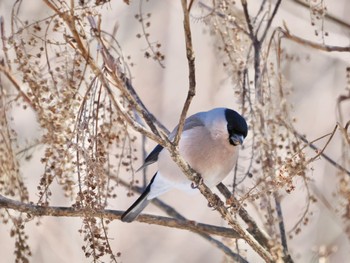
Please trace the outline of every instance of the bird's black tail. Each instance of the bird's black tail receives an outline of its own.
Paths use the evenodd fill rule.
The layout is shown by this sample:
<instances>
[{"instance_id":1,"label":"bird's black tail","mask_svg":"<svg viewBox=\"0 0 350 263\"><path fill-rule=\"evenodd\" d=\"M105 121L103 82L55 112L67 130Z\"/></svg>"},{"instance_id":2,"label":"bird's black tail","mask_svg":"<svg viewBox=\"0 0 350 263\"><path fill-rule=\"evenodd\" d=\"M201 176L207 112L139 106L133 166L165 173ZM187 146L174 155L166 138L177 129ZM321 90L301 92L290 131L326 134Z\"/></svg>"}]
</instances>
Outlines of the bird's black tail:
<instances>
[{"instance_id":1,"label":"bird's black tail","mask_svg":"<svg viewBox=\"0 0 350 263\"><path fill-rule=\"evenodd\" d=\"M134 221L143 210L149 203L151 201L148 199L149 193L150 195L151 186L154 180L157 173L153 176L153 177L143 193L141 195L124 213L121 217L121 221L130 223L130 222Z\"/></svg>"}]
</instances>

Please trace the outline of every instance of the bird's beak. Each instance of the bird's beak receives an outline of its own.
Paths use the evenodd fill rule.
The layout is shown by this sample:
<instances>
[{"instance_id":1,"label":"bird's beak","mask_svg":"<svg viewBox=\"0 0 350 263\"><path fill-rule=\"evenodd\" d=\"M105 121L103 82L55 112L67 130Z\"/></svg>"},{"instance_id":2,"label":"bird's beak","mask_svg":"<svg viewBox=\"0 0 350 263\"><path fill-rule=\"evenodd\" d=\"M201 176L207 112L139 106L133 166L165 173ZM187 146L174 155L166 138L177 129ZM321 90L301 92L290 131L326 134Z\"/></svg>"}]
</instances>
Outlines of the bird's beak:
<instances>
[{"instance_id":1,"label":"bird's beak","mask_svg":"<svg viewBox=\"0 0 350 263\"><path fill-rule=\"evenodd\" d=\"M244 139L243 135L235 134L233 134L230 138L233 143L235 146L239 145L243 145L242 144L244 140Z\"/></svg>"}]
</instances>

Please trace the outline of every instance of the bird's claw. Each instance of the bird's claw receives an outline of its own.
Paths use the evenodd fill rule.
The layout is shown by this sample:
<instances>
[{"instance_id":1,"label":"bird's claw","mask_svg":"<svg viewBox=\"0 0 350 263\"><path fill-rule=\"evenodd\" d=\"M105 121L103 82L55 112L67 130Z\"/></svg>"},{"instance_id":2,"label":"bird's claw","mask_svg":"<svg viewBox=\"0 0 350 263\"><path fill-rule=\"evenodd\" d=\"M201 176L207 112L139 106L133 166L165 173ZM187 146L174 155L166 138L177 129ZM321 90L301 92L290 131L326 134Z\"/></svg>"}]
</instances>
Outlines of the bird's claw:
<instances>
[{"instance_id":1,"label":"bird's claw","mask_svg":"<svg viewBox=\"0 0 350 263\"><path fill-rule=\"evenodd\" d=\"M200 177L197 183L197 179L196 182L192 182L191 184L191 188L194 189L198 189L198 185L202 184L203 183L203 179L204 178Z\"/></svg>"},{"instance_id":2,"label":"bird's claw","mask_svg":"<svg viewBox=\"0 0 350 263\"><path fill-rule=\"evenodd\" d=\"M193 182L191 182L191 188L194 189L198 189L198 185L197 185Z\"/></svg>"}]
</instances>

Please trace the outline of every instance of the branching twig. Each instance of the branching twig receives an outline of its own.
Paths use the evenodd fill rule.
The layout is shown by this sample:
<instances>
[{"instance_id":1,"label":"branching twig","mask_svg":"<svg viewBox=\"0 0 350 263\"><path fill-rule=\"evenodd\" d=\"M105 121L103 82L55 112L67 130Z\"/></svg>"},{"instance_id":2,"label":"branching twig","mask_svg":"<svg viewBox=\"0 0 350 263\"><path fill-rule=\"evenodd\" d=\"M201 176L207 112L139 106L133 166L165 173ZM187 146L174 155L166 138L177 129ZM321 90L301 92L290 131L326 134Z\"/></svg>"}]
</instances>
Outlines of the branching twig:
<instances>
[{"instance_id":1,"label":"branching twig","mask_svg":"<svg viewBox=\"0 0 350 263\"><path fill-rule=\"evenodd\" d=\"M332 133L330 138L327 142L323 149L320 149L311 142L310 142L302 135L295 130L294 129L294 134L300 139L304 142L311 148L317 152L316 156L312 157L308 162L309 163L315 160L319 157L321 156L324 158L331 164L335 167L343 172L344 172L350 176L350 171L345 168L331 158L326 154L325 155L324 151L334 134L338 127L338 125L336 125Z\"/></svg>"},{"instance_id":2,"label":"branching twig","mask_svg":"<svg viewBox=\"0 0 350 263\"><path fill-rule=\"evenodd\" d=\"M283 0L278 0L269 19L268 20L267 24L261 37L259 41L262 42L264 41L268 32L269 31L274 18L277 13L277 12L282 1Z\"/></svg>"},{"instance_id":3,"label":"branching twig","mask_svg":"<svg viewBox=\"0 0 350 263\"><path fill-rule=\"evenodd\" d=\"M248 231L253 235L255 239L267 249L269 249L269 238L266 233L265 233L261 230L260 229L253 218L249 215L248 211L244 208L236 198L228 189L224 184L220 183L217 187L219 191L223 194L227 201L233 208L234 210L238 212L238 214L241 218L248 226Z\"/></svg>"}]
</instances>

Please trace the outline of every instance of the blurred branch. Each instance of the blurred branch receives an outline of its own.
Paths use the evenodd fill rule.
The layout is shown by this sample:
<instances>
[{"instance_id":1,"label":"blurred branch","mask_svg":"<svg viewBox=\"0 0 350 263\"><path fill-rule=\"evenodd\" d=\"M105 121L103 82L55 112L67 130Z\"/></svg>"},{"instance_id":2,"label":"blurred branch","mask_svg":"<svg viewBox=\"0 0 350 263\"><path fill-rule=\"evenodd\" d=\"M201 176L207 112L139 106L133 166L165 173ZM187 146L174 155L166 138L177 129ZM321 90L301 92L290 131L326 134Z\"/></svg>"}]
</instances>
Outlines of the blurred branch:
<instances>
[{"instance_id":1,"label":"blurred branch","mask_svg":"<svg viewBox=\"0 0 350 263\"><path fill-rule=\"evenodd\" d=\"M345 47L328 45L320 44L307 40L292 34L290 32L287 28L285 29L283 29L280 27L276 29L280 32L285 38L293 41L302 45L310 47L316 49L328 52L350 52L350 46Z\"/></svg>"},{"instance_id":2,"label":"blurred branch","mask_svg":"<svg viewBox=\"0 0 350 263\"><path fill-rule=\"evenodd\" d=\"M2 48L4 55L6 63L10 71L11 71L11 65L10 60L8 54L8 50L6 46L6 39L7 39L5 35L5 31L4 18L3 16L0 16L0 32L2 43Z\"/></svg>"},{"instance_id":3,"label":"blurred branch","mask_svg":"<svg viewBox=\"0 0 350 263\"><path fill-rule=\"evenodd\" d=\"M278 222L280 234L281 243L283 248L284 259L284 263L285 262L291 263L294 262L289 253L287 240L285 226L284 221L281 204L280 199L280 197L277 192L274 192L274 196L276 211L278 218Z\"/></svg>"}]
</instances>

